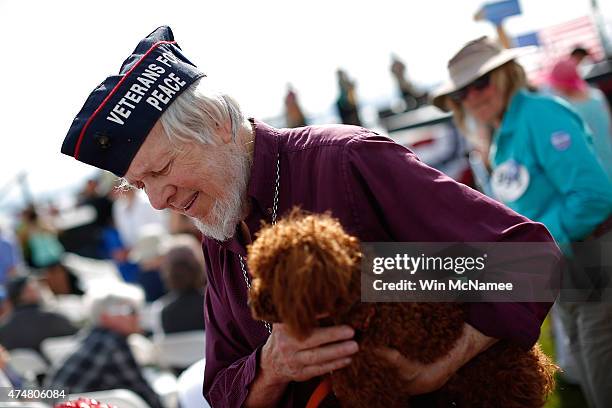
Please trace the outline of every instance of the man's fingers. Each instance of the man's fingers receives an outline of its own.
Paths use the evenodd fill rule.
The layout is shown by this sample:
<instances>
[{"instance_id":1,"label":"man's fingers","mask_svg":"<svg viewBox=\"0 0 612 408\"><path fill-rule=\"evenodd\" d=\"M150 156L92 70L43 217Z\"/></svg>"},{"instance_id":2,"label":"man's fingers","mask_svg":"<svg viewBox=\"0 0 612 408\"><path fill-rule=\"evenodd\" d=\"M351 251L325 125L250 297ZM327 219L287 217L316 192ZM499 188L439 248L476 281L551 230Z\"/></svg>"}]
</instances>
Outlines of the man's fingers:
<instances>
[{"instance_id":1,"label":"man's fingers","mask_svg":"<svg viewBox=\"0 0 612 408\"><path fill-rule=\"evenodd\" d=\"M315 329L311 335L302 342L302 347L306 349L314 348L329 343L337 342L345 340L352 339L354 335L354 330L349 326L336 326L320 328Z\"/></svg>"},{"instance_id":2,"label":"man's fingers","mask_svg":"<svg viewBox=\"0 0 612 408\"><path fill-rule=\"evenodd\" d=\"M273 333L269 340L273 350L271 353L277 357L269 359L274 366L273 370L281 377L296 381L303 381L341 368L351 363L350 357L358 351L358 343L353 341L354 331L350 326L335 326L315 329L311 335L304 340L300 340L290 335L284 324L274 324Z\"/></svg>"},{"instance_id":3,"label":"man's fingers","mask_svg":"<svg viewBox=\"0 0 612 408\"><path fill-rule=\"evenodd\" d=\"M335 370L338 370L347 366L352 362L351 358L343 358L324 363L324 364L308 366L303 369L300 376L295 381L304 381L314 377L321 376L331 372Z\"/></svg>"},{"instance_id":4,"label":"man's fingers","mask_svg":"<svg viewBox=\"0 0 612 408\"><path fill-rule=\"evenodd\" d=\"M300 351L296 355L297 361L305 366L322 364L323 363L342 358L349 357L358 351L358 344L353 340L340 343L337 343L322 347Z\"/></svg>"}]
</instances>

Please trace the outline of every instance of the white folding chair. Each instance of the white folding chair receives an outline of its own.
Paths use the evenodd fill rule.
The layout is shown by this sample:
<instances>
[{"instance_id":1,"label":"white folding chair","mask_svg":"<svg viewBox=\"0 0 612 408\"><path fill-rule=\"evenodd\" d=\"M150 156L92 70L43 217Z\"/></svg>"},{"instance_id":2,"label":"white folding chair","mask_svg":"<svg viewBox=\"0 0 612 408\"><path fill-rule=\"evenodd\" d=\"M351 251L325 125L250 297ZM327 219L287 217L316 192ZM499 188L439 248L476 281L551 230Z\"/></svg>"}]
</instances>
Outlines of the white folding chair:
<instances>
[{"instance_id":1,"label":"white folding chair","mask_svg":"<svg viewBox=\"0 0 612 408\"><path fill-rule=\"evenodd\" d=\"M139 365L143 366L154 365L155 363L155 347L152 341L140 334L136 333L128 336L128 343L136 361Z\"/></svg>"},{"instance_id":2,"label":"white folding chair","mask_svg":"<svg viewBox=\"0 0 612 408\"><path fill-rule=\"evenodd\" d=\"M83 257L72 253L68 253L64 255L63 261L79 279L85 291L94 290L101 285L109 285L122 282L123 280L114 262L110 260L99 260Z\"/></svg>"},{"instance_id":3,"label":"white folding chair","mask_svg":"<svg viewBox=\"0 0 612 408\"><path fill-rule=\"evenodd\" d=\"M113 405L120 408L150 408L150 406L137 394L130 390L124 389L116 389L111 390L74 394L70 394L66 400L75 400L82 397L85 398L95 399L101 403L105 403L109 405Z\"/></svg>"},{"instance_id":4,"label":"white folding chair","mask_svg":"<svg viewBox=\"0 0 612 408\"><path fill-rule=\"evenodd\" d=\"M203 396L202 393L202 380L204 376L205 364L205 359L201 359L180 374L177 381L177 387L178 399L181 408L210 408L210 406Z\"/></svg>"},{"instance_id":5,"label":"white folding chair","mask_svg":"<svg viewBox=\"0 0 612 408\"><path fill-rule=\"evenodd\" d=\"M44 356L50 361L52 366L57 366L61 363L79 347L79 339L75 336L64 336L62 337L52 337L45 339L41 342L41 350Z\"/></svg>"},{"instance_id":6,"label":"white folding chair","mask_svg":"<svg viewBox=\"0 0 612 408\"><path fill-rule=\"evenodd\" d=\"M83 295L56 295L53 310L67 317L70 321L76 325L80 325L89 319L90 311L88 305L83 299Z\"/></svg>"},{"instance_id":7,"label":"white folding chair","mask_svg":"<svg viewBox=\"0 0 612 408\"><path fill-rule=\"evenodd\" d=\"M10 366L22 377L29 380L34 380L39 374L46 374L49 367L47 363L41 355L36 350L23 348L10 350Z\"/></svg>"},{"instance_id":8,"label":"white folding chair","mask_svg":"<svg viewBox=\"0 0 612 408\"><path fill-rule=\"evenodd\" d=\"M164 368L185 368L205 357L205 331L190 331L184 332L166 334L154 338L154 342L157 352L157 361L159 365Z\"/></svg>"},{"instance_id":9,"label":"white folding chair","mask_svg":"<svg viewBox=\"0 0 612 408\"><path fill-rule=\"evenodd\" d=\"M172 372L166 369L161 369L154 367L144 367L141 371L145 379L156 393L159 397L166 408L177 408L178 404L177 385L177 378Z\"/></svg>"}]
</instances>

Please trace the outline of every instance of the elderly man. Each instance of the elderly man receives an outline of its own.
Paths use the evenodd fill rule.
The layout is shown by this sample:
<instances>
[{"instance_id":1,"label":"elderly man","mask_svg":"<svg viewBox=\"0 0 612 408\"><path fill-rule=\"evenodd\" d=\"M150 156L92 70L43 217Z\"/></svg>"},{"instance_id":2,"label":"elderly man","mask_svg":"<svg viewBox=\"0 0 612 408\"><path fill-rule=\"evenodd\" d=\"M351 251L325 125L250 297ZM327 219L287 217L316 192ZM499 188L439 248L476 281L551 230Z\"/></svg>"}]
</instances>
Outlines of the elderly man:
<instances>
[{"instance_id":1,"label":"elderly man","mask_svg":"<svg viewBox=\"0 0 612 408\"><path fill-rule=\"evenodd\" d=\"M350 233L365 241L391 241L443 242L552 241L542 224L536 224L423 164L409 151L389 139L363 128L351 126L308 127L296 129L275 129L259 121L246 118L232 97L210 91L209 80L183 55L168 27L160 27L143 40L123 65L118 76L111 76L95 89L76 118L64 142L62 152L123 177L130 184L145 191L155 209L169 208L193 218L205 236L203 244L209 279L205 303L207 343L204 388L206 398L216 407L304 406L322 374L347 366L358 349L351 326L322 327L303 341L290 337L282 324L266 324L252 319L246 299L251 279L245 263L246 248L264 221L272 222L296 205L315 213L330 211ZM528 348L537 340L541 323L549 310L550 303L476 303L466 306L467 322L462 338L446 358L425 367L406 360L393 351L387 353L406 377L406 386L414 395L439 388L461 365L500 338ZM557 256L556 248L547 255Z\"/></svg>"},{"instance_id":2,"label":"elderly man","mask_svg":"<svg viewBox=\"0 0 612 408\"><path fill-rule=\"evenodd\" d=\"M131 291L120 286L112 288L94 298L91 305L93 326L76 351L66 359L63 363L47 380L47 387L54 389L67 389L71 393L80 393L113 389L128 389L140 395L151 408L159 408L163 407L157 394L147 382L141 373L141 369L134 357L127 340L128 335L141 332L138 316L138 301Z\"/></svg>"}]
</instances>

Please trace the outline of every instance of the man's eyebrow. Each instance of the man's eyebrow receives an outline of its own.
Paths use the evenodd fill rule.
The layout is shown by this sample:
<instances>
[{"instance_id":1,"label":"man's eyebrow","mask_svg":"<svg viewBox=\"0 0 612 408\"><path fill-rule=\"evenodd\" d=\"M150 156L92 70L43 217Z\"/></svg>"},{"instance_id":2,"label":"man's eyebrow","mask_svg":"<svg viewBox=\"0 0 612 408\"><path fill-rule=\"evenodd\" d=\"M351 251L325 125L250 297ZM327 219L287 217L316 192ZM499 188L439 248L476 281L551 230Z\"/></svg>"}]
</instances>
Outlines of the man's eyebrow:
<instances>
[{"instance_id":1,"label":"man's eyebrow","mask_svg":"<svg viewBox=\"0 0 612 408\"><path fill-rule=\"evenodd\" d=\"M141 170L140 172L136 172L133 175L134 179L139 181L143 178L148 175L151 175L157 172L156 170ZM158 161L156 162L165 162L174 158L170 153L169 153L162 155L162 158ZM134 186L135 183L131 181L126 177L123 177L126 182L131 185Z\"/></svg>"},{"instance_id":2,"label":"man's eyebrow","mask_svg":"<svg viewBox=\"0 0 612 408\"><path fill-rule=\"evenodd\" d=\"M131 177L123 176L122 179L127 185L131 186L135 186L136 181L132 181L135 180L139 180L143 177L141 175L137 174Z\"/></svg>"}]
</instances>

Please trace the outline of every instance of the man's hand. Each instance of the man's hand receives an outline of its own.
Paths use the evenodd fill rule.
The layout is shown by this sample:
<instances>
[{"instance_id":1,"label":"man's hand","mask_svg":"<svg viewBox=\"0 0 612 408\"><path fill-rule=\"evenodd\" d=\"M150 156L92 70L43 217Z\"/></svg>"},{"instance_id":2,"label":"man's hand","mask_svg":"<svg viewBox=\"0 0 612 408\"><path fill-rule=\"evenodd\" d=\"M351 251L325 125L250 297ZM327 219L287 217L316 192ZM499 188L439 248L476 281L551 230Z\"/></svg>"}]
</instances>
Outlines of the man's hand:
<instances>
[{"instance_id":1,"label":"man's hand","mask_svg":"<svg viewBox=\"0 0 612 408\"><path fill-rule=\"evenodd\" d=\"M358 344L353 340L354 330L348 326L339 326L320 328L315 329L311 335L303 340L299 340L289 334L284 324L274 324L272 333L263 347L261 353L257 376L250 389L245 405L249 407L266 406L274 406L273 401L278 401L290 381L305 381L344 367L350 364L352 355L358 351Z\"/></svg>"},{"instance_id":2,"label":"man's hand","mask_svg":"<svg viewBox=\"0 0 612 408\"><path fill-rule=\"evenodd\" d=\"M418 395L434 391L442 387L455 372L475 356L495 343L497 339L486 336L468 324L464 324L462 336L458 340L454 348L450 350L448 354L436 362L427 365L405 358L395 349L384 348L377 351L380 357L386 359L391 365L395 367L406 382L406 391L411 395Z\"/></svg>"},{"instance_id":3,"label":"man's hand","mask_svg":"<svg viewBox=\"0 0 612 408\"><path fill-rule=\"evenodd\" d=\"M315 329L311 335L303 340L298 340L287 333L285 325L281 324L275 324L272 334L262 349L261 366L262 371L267 371L278 382L305 381L348 365L351 361L350 356L358 351L358 346L356 342L351 340L354 335L353 329L348 326L340 326Z\"/></svg>"}]
</instances>

